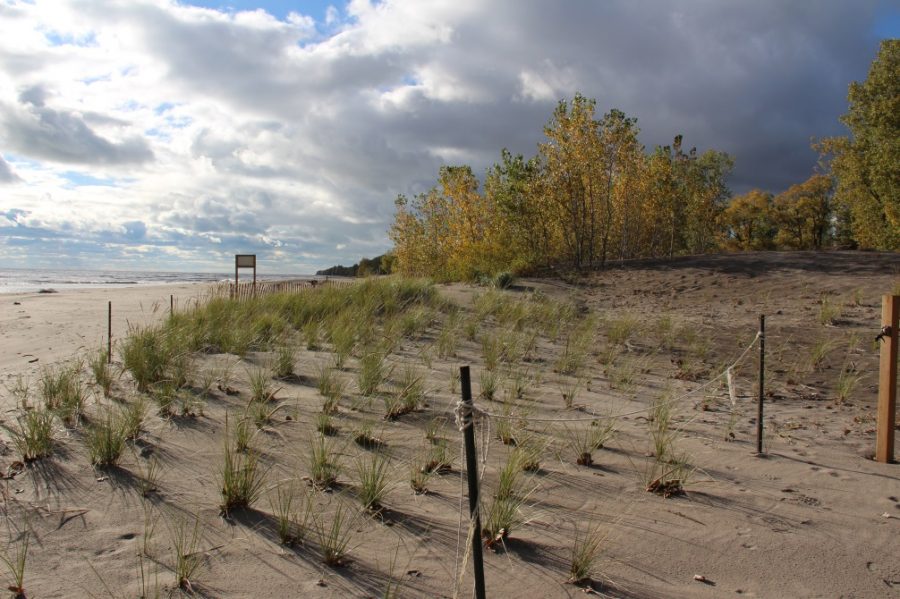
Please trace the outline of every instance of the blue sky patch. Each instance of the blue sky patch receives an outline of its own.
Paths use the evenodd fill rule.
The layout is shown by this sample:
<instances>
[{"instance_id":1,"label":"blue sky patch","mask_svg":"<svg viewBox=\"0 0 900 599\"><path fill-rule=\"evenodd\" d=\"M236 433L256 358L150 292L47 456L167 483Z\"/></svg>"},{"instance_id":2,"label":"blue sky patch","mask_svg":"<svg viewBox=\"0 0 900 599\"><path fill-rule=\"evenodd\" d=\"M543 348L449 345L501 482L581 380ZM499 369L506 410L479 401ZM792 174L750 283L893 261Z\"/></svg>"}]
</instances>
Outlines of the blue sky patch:
<instances>
[{"instance_id":1,"label":"blue sky patch","mask_svg":"<svg viewBox=\"0 0 900 599\"><path fill-rule=\"evenodd\" d=\"M66 187L95 186L118 187L119 183L115 179L109 178L98 178L85 173L73 171L67 171L60 174L71 184Z\"/></svg>"}]
</instances>

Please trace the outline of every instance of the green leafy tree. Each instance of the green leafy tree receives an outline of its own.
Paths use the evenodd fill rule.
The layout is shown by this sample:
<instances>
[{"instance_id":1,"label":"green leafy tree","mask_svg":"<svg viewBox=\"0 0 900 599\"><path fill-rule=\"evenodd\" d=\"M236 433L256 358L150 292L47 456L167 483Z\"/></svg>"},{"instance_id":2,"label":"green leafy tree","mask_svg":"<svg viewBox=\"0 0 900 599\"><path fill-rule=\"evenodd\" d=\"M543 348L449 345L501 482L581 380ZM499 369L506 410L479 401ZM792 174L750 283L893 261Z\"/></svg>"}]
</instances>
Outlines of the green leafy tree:
<instances>
[{"instance_id":1,"label":"green leafy tree","mask_svg":"<svg viewBox=\"0 0 900 599\"><path fill-rule=\"evenodd\" d=\"M830 158L830 166L837 180L835 202L841 206L840 215L847 220L853 240L861 247L900 250L900 39L884 40L865 81L851 83L848 96L849 110L841 119L851 132L850 137L830 138L820 144L819 149Z\"/></svg>"}]
</instances>

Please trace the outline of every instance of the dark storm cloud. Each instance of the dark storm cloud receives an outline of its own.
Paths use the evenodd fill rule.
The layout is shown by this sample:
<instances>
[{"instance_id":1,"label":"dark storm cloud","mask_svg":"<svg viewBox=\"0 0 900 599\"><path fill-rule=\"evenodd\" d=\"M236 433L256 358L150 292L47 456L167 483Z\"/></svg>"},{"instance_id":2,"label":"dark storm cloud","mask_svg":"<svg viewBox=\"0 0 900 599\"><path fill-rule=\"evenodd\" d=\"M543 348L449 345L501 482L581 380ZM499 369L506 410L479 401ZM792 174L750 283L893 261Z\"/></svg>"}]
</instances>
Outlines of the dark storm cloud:
<instances>
[{"instance_id":1,"label":"dark storm cloud","mask_svg":"<svg viewBox=\"0 0 900 599\"><path fill-rule=\"evenodd\" d=\"M779 190L807 176L816 158L808 146L811 137L842 133L837 117L845 110L847 83L864 77L878 43L871 33L879 2L789 3L774 0L746 3L699 0L679 3L651 2L555 3L507 0L460 11L461 19L448 10L434 18L447 18L450 38L406 44L401 36L392 43L373 46L365 41L380 34L364 19L330 40L308 40L308 30L284 22L268 27L218 19L184 19L161 6L121 4L96 16L138 22L148 50L166 63L174 83L219 98L241 109L257 111L282 120L310 149L295 152L318 165L312 172L349 181L351 185L389 191L387 180L417 180L442 162L431 151L438 147L465 150L479 173L506 147L531 155L556 102L579 92L597 99L599 114L616 107L637 118L647 147L670 143L675 134L684 134L686 145L730 151L737 160L732 182L736 188L755 186ZM371 94L430 76L460 90L460 97L435 97L433 88L412 90L398 110L375 110ZM242 169L231 153L219 160L222 168ZM526 83L537 81L547 93L533 94ZM284 174L256 167L258 177ZM422 4L420 12L428 14L432 7ZM390 4L379 8L390 15Z\"/></svg>"},{"instance_id":2,"label":"dark storm cloud","mask_svg":"<svg viewBox=\"0 0 900 599\"><path fill-rule=\"evenodd\" d=\"M11 147L26 155L71 164L104 165L129 164L147 162L153 158L153 152L141 137L129 137L118 143L112 142L95 133L79 113L56 110L45 105L47 91L41 86L33 86L22 91L19 96L19 104L15 106L4 106L0 114L0 128Z\"/></svg>"}]
</instances>

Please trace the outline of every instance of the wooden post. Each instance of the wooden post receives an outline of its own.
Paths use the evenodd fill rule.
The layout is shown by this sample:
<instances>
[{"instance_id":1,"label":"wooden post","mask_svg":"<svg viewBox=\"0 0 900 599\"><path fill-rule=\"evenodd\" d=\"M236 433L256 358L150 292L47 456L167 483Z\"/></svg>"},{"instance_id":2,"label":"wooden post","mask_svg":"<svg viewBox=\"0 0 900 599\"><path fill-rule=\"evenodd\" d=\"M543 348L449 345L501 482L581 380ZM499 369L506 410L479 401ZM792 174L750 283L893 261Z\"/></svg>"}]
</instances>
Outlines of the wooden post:
<instances>
[{"instance_id":1,"label":"wooden post","mask_svg":"<svg viewBox=\"0 0 900 599\"><path fill-rule=\"evenodd\" d=\"M174 298L173 294L170 294L170 315L171 317L174 313Z\"/></svg>"},{"instance_id":2,"label":"wooden post","mask_svg":"<svg viewBox=\"0 0 900 599\"><path fill-rule=\"evenodd\" d=\"M894 445L896 413L898 338L900 323L900 296L883 295L882 326L880 361L879 390L878 398L875 459L879 462L890 463L894 461ZM885 327L890 327L888 332Z\"/></svg>"},{"instance_id":3,"label":"wooden post","mask_svg":"<svg viewBox=\"0 0 900 599\"><path fill-rule=\"evenodd\" d=\"M466 468L469 496L470 520L474 529L472 540L472 553L475 582L475 595L477 599L485 599L485 589L480 518L478 505L479 499L477 466L474 428L472 410L473 403L472 399L469 366L460 366L460 373L462 402L466 407L462 422L465 446L466 460Z\"/></svg>"},{"instance_id":4,"label":"wooden post","mask_svg":"<svg viewBox=\"0 0 900 599\"><path fill-rule=\"evenodd\" d=\"M758 393L757 426L757 454L763 455L763 427L764 409L763 405L765 392L765 315L759 315L759 372Z\"/></svg>"},{"instance_id":5,"label":"wooden post","mask_svg":"<svg viewBox=\"0 0 900 599\"><path fill-rule=\"evenodd\" d=\"M108 364L111 364L111 358L112 354L111 349L112 325L112 306L110 300L108 303Z\"/></svg>"}]
</instances>

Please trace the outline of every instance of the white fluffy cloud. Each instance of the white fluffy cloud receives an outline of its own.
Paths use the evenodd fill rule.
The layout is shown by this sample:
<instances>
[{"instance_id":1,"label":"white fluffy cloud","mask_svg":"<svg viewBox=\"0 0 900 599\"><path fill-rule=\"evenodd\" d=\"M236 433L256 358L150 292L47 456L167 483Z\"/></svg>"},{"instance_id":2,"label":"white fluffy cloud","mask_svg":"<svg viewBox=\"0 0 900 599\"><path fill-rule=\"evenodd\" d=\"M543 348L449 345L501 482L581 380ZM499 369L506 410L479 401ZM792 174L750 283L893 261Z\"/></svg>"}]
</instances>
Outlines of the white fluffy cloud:
<instances>
[{"instance_id":1,"label":"white fluffy cloud","mask_svg":"<svg viewBox=\"0 0 900 599\"><path fill-rule=\"evenodd\" d=\"M809 137L840 133L837 116L845 110L846 84L863 78L877 46L875 25L885 7L879 2L840 1L823 6L767 1L739 4L705 0L677 3L505 1L501 2L388 0L380 3L358 0L326 10L322 22L296 12L281 20L262 10L226 13L165 0L0 2L0 252L26 265L59 264L60 255L86 263L134 268L226 269L231 253L256 251L270 272L303 272L385 251L395 195L425 190L442 163L469 163L480 173L504 148L531 155L556 102L578 91L597 100L601 112L615 107L638 119L645 145L665 144L682 132L688 144L732 152L738 164L731 186L779 189L807 177L816 157L808 150Z\"/></svg>"}]
</instances>

